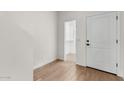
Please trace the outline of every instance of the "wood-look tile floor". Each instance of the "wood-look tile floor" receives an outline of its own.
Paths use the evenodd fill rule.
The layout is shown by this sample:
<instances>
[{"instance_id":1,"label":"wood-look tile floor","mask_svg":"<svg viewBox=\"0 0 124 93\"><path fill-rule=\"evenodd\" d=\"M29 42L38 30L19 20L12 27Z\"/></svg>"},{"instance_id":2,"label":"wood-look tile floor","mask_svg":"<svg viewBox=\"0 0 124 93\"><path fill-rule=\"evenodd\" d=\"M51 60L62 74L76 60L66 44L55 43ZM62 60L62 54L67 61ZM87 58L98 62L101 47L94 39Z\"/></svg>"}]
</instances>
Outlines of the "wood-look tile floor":
<instances>
[{"instance_id":1,"label":"wood-look tile floor","mask_svg":"<svg viewBox=\"0 0 124 93\"><path fill-rule=\"evenodd\" d=\"M73 62L67 61L56 61L51 63L50 63L46 65L35 70L34 71L34 80L37 81L121 81L122 79L120 77L116 76L116 75L101 71L97 70L92 68L84 67L77 65Z\"/></svg>"}]
</instances>

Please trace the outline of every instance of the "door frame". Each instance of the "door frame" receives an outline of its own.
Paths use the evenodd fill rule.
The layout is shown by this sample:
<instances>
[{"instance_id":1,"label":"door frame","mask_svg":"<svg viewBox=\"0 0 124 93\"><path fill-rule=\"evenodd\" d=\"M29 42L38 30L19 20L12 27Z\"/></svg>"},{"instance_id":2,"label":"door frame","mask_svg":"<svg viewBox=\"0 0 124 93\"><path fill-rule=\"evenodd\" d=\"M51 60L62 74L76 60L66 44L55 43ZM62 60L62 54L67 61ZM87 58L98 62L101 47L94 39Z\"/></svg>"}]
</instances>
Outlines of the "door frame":
<instances>
[{"instance_id":1,"label":"door frame","mask_svg":"<svg viewBox=\"0 0 124 93\"><path fill-rule=\"evenodd\" d=\"M116 58L117 62L116 62L118 65L116 69L117 70L117 74L115 74L122 77L121 72L121 68L120 63L121 65L120 54L120 12L113 12L117 14L115 15L118 16L116 20L117 20L116 23L116 39L118 40L118 44L116 44L117 48L116 46ZM108 14L109 13L114 13L112 12L106 12L108 13L103 13L89 16L86 16L86 32L85 36L86 34L85 38L85 42L84 43L86 43L87 38L87 18L90 17L98 15ZM87 48L86 44L85 45L85 49L86 49L85 53L86 65L87 67Z\"/></svg>"},{"instance_id":2,"label":"door frame","mask_svg":"<svg viewBox=\"0 0 124 93\"><path fill-rule=\"evenodd\" d=\"M63 58L64 61L66 56L65 53L65 22L68 22L75 21L76 25L76 29L75 38L75 48L76 48L76 43L77 41L76 40L77 28L77 20L76 19L72 19L70 20L65 20L64 23L64 54L63 52L64 56L64 60ZM75 49L76 53L74 54L77 55L77 53L76 49Z\"/></svg>"}]
</instances>

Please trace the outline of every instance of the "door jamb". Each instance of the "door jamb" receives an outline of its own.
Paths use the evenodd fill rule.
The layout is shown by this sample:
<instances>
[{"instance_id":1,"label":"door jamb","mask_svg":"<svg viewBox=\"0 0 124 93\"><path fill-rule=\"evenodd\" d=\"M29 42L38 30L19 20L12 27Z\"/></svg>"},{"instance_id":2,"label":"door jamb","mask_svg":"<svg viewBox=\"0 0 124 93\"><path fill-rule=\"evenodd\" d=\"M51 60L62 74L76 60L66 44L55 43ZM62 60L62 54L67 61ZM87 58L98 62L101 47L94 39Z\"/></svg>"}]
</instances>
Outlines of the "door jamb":
<instances>
[{"instance_id":1,"label":"door jamb","mask_svg":"<svg viewBox=\"0 0 124 93\"><path fill-rule=\"evenodd\" d=\"M116 29L117 33L116 31L117 35L116 37L118 41L116 52L117 50L117 63L118 65L117 70L117 74L118 76L122 76L121 73L121 66L120 53L120 42L121 44L120 39L121 41L120 36L120 12L116 12L116 16L118 16L118 19L116 21Z\"/></svg>"},{"instance_id":2,"label":"door jamb","mask_svg":"<svg viewBox=\"0 0 124 93\"><path fill-rule=\"evenodd\" d=\"M66 57L65 52L65 22L69 22L74 21L76 22L76 29L75 38L75 42L78 42L76 40L77 28L77 23L76 19L71 19L73 20L65 20L64 23L64 50L63 54L64 56L63 60L65 61L65 55ZM75 47L76 49L76 45L75 43ZM77 52L76 50L76 54L77 56ZM76 60L77 60L77 59L76 58Z\"/></svg>"}]
</instances>

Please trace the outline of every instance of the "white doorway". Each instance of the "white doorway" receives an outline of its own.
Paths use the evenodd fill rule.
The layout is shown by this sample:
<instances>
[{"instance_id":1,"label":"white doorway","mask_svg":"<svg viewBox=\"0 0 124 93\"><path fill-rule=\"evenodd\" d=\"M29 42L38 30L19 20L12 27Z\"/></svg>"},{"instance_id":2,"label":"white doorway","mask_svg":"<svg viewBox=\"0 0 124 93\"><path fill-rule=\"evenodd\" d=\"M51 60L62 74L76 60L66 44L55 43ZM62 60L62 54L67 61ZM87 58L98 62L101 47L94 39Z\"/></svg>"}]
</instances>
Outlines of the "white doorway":
<instances>
[{"instance_id":1,"label":"white doorway","mask_svg":"<svg viewBox=\"0 0 124 93\"><path fill-rule=\"evenodd\" d=\"M118 66L117 57L117 42L118 44L117 37L117 17L115 12L110 12L112 13L107 13L99 15L91 16L87 17L87 41L86 39L87 53L86 51L87 55L87 66L90 67L105 71L112 73L117 74L117 64Z\"/></svg>"},{"instance_id":2,"label":"white doorway","mask_svg":"<svg viewBox=\"0 0 124 93\"><path fill-rule=\"evenodd\" d=\"M76 60L76 20L72 20L70 21L65 21L64 24L64 60L68 61L72 61L75 62Z\"/></svg>"}]
</instances>

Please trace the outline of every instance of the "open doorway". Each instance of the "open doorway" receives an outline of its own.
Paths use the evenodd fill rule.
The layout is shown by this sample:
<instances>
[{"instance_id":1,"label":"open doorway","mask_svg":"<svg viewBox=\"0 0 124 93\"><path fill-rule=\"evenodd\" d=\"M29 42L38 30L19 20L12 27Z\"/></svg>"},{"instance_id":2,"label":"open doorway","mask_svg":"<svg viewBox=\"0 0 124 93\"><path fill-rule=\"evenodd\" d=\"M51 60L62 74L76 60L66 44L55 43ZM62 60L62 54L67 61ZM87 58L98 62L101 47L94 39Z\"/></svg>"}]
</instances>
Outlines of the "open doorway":
<instances>
[{"instance_id":1,"label":"open doorway","mask_svg":"<svg viewBox=\"0 0 124 93\"><path fill-rule=\"evenodd\" d=\"M73 20L69 21L65 21L64 24L64 60L67 61L75 62L76 60L76 20Z\"/></svg>"}]
</instances>

